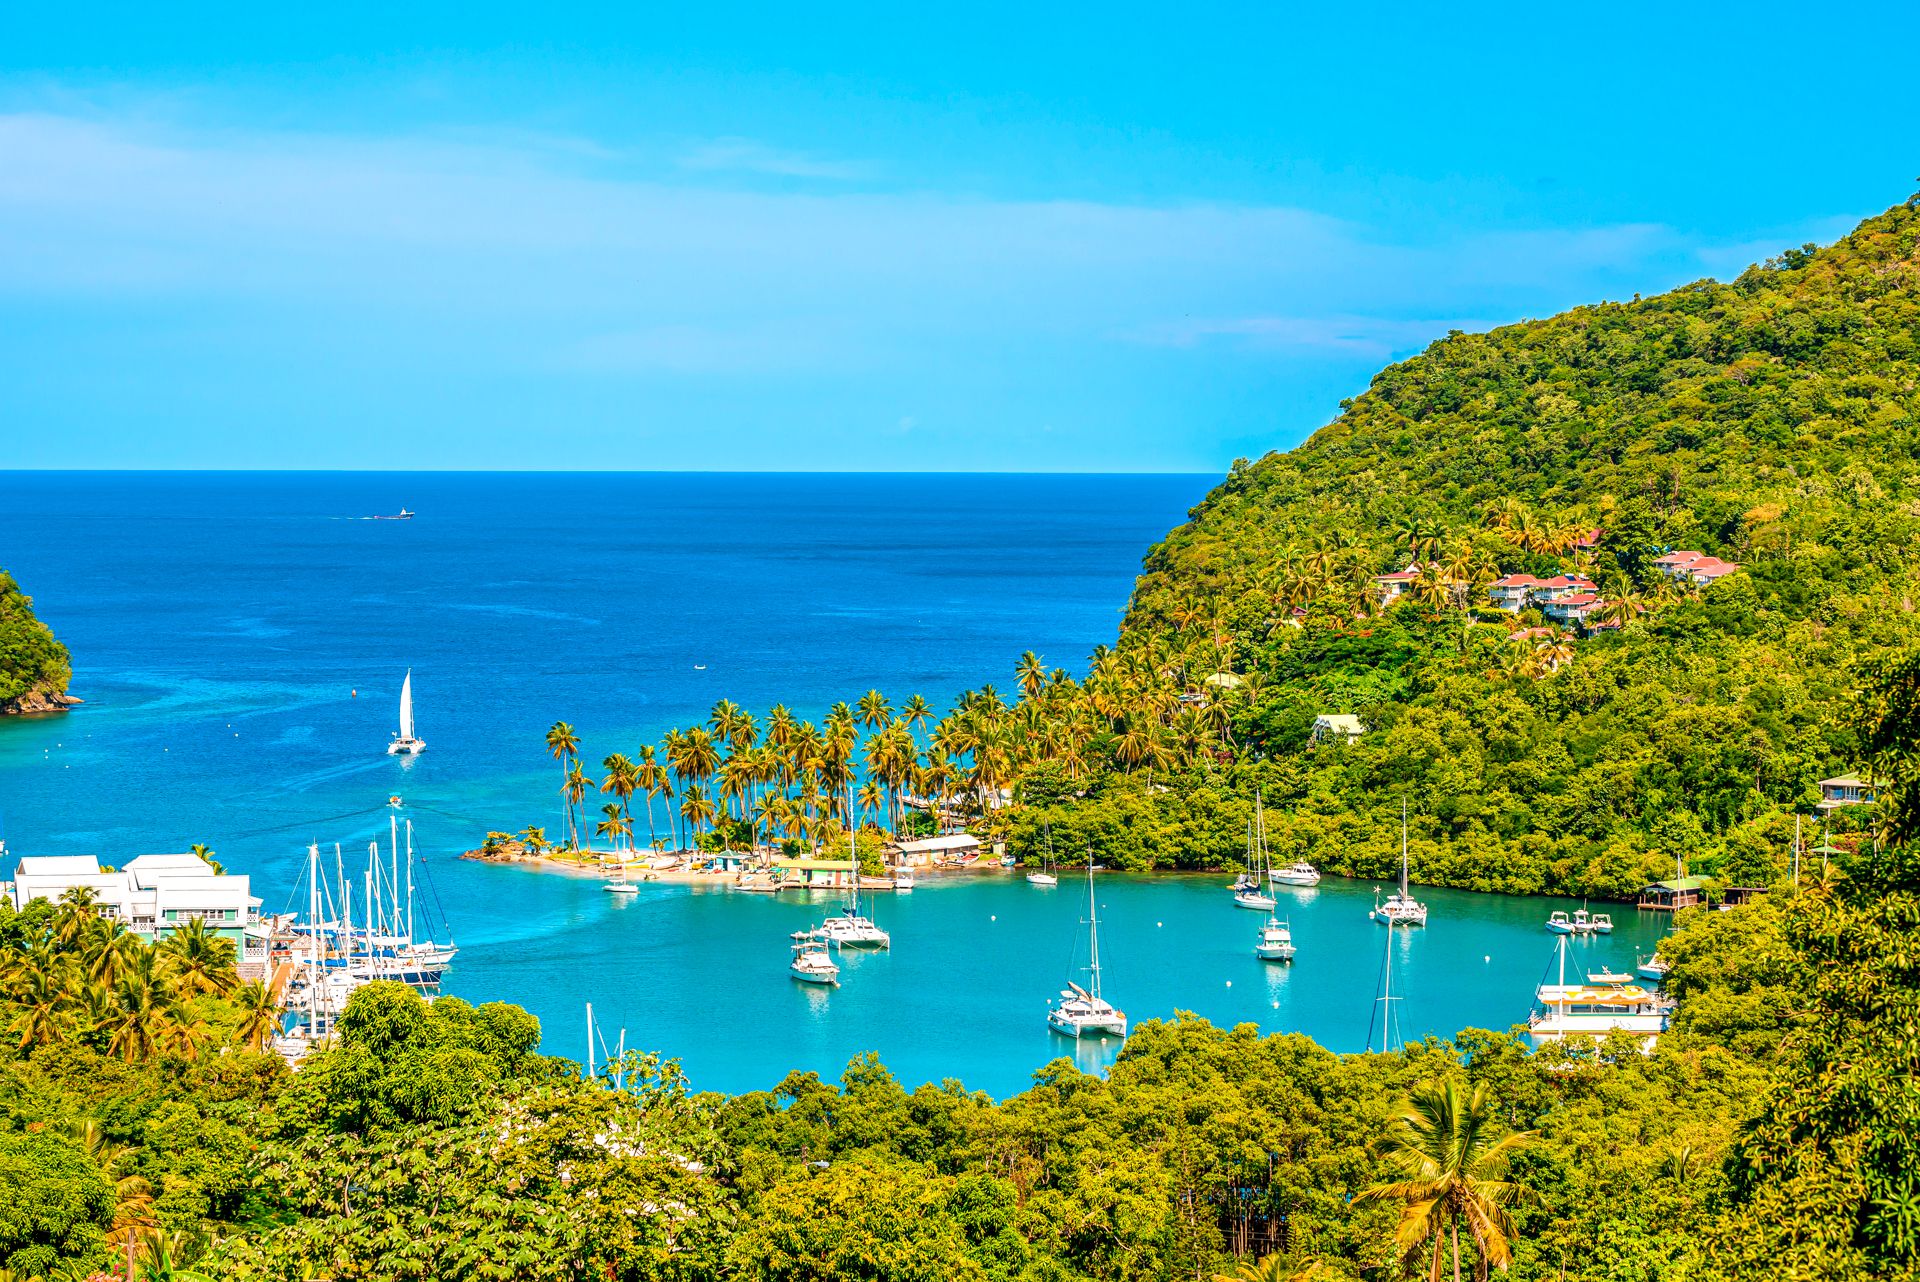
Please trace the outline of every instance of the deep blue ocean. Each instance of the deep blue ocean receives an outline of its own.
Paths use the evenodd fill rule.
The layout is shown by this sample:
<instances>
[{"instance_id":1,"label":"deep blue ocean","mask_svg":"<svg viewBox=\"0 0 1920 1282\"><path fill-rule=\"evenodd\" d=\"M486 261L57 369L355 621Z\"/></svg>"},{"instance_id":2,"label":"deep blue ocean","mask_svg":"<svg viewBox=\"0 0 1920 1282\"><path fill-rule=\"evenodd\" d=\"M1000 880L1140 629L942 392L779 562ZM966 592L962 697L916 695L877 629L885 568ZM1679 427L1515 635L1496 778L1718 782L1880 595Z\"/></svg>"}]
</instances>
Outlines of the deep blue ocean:
<instances>
[{"instance_id":1,"label":"deep blue ocean","mask_svg":"<svg viewBox=\"0 0 1920 1282\"><path fill-rule=\"evenodd\" d=\"M576 725L588 765L700 719L723 696L761 713L778 701L809 717L871 688L941 706L984 681L1009 691L1021 650L1078 671L1094 645L1112 641L1142 556L1218 479L1208 476L0 473L0 558L73 653L78 711L0 723L0 814L10 854L94 853L107 863L204 841L274 909L295 908L308 842L357 850L386 827L386 798L400 794L424 855L423 897L438 903L462 949L445 991L524 1004L542 1018L550 1051L582 1056L588 1001L610 1038L680 1057L698 1087L733 1090L770 1086L795 1067L834 1076L854 1054L873 1049L908 1083L952 1077L999 1095L1020 1089L1043 1062L1076 1049L1044 1030L1044 1006L1083 950L1084 894L980 876L879 899L875 914L896 936L892 952L848 959L841 988L810 992L786 978L787 936L825 905L661 885L623 903L589 880L457 860L490 827L559 826L558 774L541 741L555 719ZM1177 1010L1307 1032L1339 1050L1365 1045L1386 941L1365 915L1373 887L1333 881L1287 905L1303 952L1290 968L1251 957L1257 915L1233 908L1221 878L1165 877L1102 882L1107 993L1137 1021ZM1545 903L1434 891L1434 925L1394 940L1396 1009L1407 1036L1519 1021L1550 952ZM1626 909L1613 938L1581 945L1582 961L1630 966L1659 928ZM386 757L401 677L411 667L423 757ZM1097 1068L1113 1047L1084 1046L1082 1063ZM370 520L408 508L412 521Z\"/></svg>"}]
</instances>

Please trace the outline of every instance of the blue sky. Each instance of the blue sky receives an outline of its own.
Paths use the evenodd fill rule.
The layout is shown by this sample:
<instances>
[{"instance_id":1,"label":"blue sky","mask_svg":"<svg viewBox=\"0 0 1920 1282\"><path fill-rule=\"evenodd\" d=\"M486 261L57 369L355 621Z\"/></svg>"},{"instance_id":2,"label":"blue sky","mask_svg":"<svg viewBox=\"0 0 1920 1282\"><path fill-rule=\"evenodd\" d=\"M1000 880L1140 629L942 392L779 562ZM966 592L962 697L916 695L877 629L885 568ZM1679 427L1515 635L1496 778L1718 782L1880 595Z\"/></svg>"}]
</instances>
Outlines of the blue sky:
<instances>
[{"instance_id":1,"label":"blue sky","mask_svg":"<svg viewBox=\"0 0 1920 1282\"><path fill-rule=\"evenodd\" d=\"M1206 471L1305 438L1386 363L1441 335L1735 272L1787 245L1828 238L1911 193L1920 166L1908 80L1885 60L1920 36L1920 5L1819 12L1763 5L1699 15L1682 6L952 6L942 9L604 5L10 6L0 11L0 467L678 468Z\"/></svg>"}]
</instances>

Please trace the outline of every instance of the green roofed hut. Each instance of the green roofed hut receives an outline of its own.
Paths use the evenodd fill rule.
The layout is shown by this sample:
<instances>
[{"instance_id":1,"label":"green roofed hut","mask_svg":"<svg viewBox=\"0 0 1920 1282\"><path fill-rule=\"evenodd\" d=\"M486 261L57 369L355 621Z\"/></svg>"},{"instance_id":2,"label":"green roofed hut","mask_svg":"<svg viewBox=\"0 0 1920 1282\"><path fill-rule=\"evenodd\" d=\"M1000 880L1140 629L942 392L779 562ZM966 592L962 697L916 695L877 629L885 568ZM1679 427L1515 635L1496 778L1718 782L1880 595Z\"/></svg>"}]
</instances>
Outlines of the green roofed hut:
<instances>
[{"instance_id":1,"label":"green roofed hut","mask_svg":"<svg viewBox=\"0 0 1920 1282\"><path fill-rule=\"evenodd\" d=\"M1684 877L1650 884L1643 889L1637 905L1639 909L1672 912L1704 903L1707 879L1702 877Z\"/></svg>"}]
</instances>

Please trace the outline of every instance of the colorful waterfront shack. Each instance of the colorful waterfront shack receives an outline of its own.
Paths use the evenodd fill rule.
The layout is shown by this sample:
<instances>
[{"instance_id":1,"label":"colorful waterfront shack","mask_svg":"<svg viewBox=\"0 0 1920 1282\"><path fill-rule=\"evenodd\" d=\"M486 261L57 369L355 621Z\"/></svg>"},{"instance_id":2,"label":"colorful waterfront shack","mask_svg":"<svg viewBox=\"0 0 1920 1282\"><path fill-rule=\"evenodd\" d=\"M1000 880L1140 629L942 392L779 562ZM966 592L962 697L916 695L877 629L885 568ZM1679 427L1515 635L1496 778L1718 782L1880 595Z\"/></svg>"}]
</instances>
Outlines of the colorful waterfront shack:
<instances>
[{"instance_id":1,"label":"colorful waterfront shack","mask_svg":"<svg viewBox=\"0 0 1920 1282\"><path fill-rule=\"evenodd\" d=\"M839 889L851 887L856 866L853 860L808 858L775 858L771 865L775 880L781 888L820 889Z\"/></svg>"}]
</instances>

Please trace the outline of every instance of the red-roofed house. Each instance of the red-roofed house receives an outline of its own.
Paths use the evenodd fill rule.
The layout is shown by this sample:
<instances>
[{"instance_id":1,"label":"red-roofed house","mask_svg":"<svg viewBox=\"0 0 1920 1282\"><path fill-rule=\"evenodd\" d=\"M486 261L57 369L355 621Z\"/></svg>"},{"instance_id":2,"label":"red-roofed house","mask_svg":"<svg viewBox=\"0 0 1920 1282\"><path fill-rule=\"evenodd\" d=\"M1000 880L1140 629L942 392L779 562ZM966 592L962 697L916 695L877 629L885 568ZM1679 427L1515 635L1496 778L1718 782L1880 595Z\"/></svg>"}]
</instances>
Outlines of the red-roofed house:
<instances>
[{"instance_id":1,"label":"red-roofed house","mask_svg":"<svg viewBox=\"0 0 1920 1282\"><path fill-rule=\"evenodd\" d=\"M1703 557L1686 565L1681 572L1697 584L1705 585L1738 571L1741 567L1737 564L1710 557Z\"/></svg>"},{"instance_id":2,"label":"red-roofed house","mask_svg":"<svg viewBox=\"0 0 1920 1282\"><path fill-rule=\"evenodd\" d=\"M1536 580L1530 589L1529 600L1543 607L1573 595L1595 592L1596 586L1592 580L1581 574L1559 575L1549 579Z\"/></svg>"},{"instance_id":3,"label":"red-roofed house","mask_svg":"<svg viewBox=\"0 0 1920 1282\"><path fill-rule=\"evenodd\" d=\"M1697 584L1705 585L1737 571L1741 566L1692 550L1677 550L1655 559L1653 564L1667 574L1677 578L1686 578Z\"/></svg>"},{"instance_id":4,"label":"red-roofed house","mask_svg":"<svg viewBox=\"0 0 1920 1282\"><path fill-rule=\"evenodd\" d=\"M1532 588L1541 581L1530 574L1511 574L1494 581L1489 587L1489 594L1494 605L1501 609L1518 612L1527 606Z\"/></svg>"},{"instance_id":5,"label":"red-roofed house","mask_svg":"<svg viewBox=\"0 0 1920 1282\"><path fill-rule=\"evenodd\" d=\"M1589 615L1600 609L1606 604L1594 591L1583 591L1564 594L1552 599L1543 607L1543 614L1564 623L1583 623Z\"/></svg>"}]
</instances>

